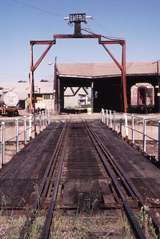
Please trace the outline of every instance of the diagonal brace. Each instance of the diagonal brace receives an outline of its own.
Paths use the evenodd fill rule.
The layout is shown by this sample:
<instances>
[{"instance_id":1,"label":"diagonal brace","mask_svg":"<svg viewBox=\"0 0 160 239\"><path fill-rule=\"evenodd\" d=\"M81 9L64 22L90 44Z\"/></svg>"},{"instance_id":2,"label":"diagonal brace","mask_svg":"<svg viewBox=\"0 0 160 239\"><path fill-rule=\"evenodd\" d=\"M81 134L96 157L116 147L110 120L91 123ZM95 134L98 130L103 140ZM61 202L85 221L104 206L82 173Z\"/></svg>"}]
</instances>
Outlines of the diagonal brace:
<instances>
[{"instance_id":1,"label":"diagonal brace","mask_svg":"<svg viewBox=\"0 0 160 239\"><path fill-rule=\"evenodd\" d=\"M103 44L102 45L105 50L109 55L115 63L122 73L122 66L121 65L115 58L108 48Z\"/></svg>"},{"instance_id":2,"label":"diagonal brace","mask_svg":"<svg viewBox=\"0 0 160 239\"><path fill-rule=\"evenodd\" d=\"M50 49L53 45L54 44L56 43L53 41L50 43L49 43L48 47L46 49L35 63L35 64L32 65L31 70L33 73L35 71L42 61L47 54ZM32 46L32 43L31 44Z\"/></svg>"}]
</instances>

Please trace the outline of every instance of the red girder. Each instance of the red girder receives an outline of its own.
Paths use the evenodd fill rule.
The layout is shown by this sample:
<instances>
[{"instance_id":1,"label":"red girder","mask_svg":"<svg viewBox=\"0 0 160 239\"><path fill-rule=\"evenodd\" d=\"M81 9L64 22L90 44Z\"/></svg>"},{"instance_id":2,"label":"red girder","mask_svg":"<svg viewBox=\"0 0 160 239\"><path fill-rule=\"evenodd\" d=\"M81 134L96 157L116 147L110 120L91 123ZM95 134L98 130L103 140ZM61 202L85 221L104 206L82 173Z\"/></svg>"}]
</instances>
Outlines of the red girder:
<instances>
[{"instance_id":1,"label":"red girder","mask_svg":"<svg viewBox=\"0 0 160 239\"><path fill-rule=\"evenodd\" d=\"M125 41L120 39L114 40L101 40L100 38L99 44L103 44L104 45L108 44L109 45L118 44L122 45L125 44Z\"/></svg>"},{"instance_id":2,"label":"red girder","mask_svg":"<svg viewBox=\"0 0 160 239\"><path fill-rule=\"evenodd\" d=\"M42 45L55 44L56 43L55 40L39 40L41 41L37 40L37 42L35 39L34 41L30 41L31 46L32 45L37 45L35 44Z\"/></svg>"},{"instance_id":3,"label":"red girder","mask_svg":"<svg viewBox=\"0 0 160 239\"><path fill-rule=\"evenodd\" d=\"M122 46L122 83L123 91L124 107L124 112L127 112L128 107L127 98L127 94L126 90L127 88L127 84L126 80L127 82L126 73L126 43L124 42Z\"/></svg>"},{"instance_id":4,"label":"red girder","mask_svg":"<svg viewBox=\"0 0 160 239\"><path fill-rule=\"evenodd\" d=\"M84 35L80 34L82 35L67 34L57 34L53 36L55 40L56 39L72 39L76 38L77 40L77 38L81 39L85 38L83 39L87 38L86 39L88 38L89 39L100 39L101 37L101 35L93 34L94 35L90 34L82 34Z\"/></svg>"}]
</instances>

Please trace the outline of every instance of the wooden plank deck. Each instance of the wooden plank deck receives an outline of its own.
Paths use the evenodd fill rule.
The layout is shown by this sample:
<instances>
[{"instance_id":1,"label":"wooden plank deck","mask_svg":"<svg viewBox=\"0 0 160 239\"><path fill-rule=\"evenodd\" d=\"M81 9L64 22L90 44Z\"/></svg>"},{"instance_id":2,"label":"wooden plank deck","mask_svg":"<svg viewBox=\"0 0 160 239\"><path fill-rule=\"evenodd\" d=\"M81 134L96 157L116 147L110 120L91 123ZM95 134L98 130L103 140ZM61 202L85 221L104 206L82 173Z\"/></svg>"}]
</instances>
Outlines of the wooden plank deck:
<instances>
[{"instance_id":1,"label":"wooden plank deck","mask_svg":"<svg viewBox=\"0 0 160 239\"><path fill-rule=\"evenodd\" d=\"M99 121L95 121L91 123L94 130L98 135L103 142L105 146L109 149L110 153L114 156L117 162L126 173L126 176L131 179L131 180L136 187L139 192L143 195L144 199L149 200L155 200L159 198L160 198L160 169L158 168L149 161L146 157L142 155L142 153L138 151L133 148L114 133L103 124Z\"/></svg>"},{"instance_id":2,"label":"wooden plank deck","mask_svg":"<svg viewBox=\"0 0 160 239\"><path fill-rule=\"evenodd\" d=\"M19 207L29 205L38 195L38 187L43 177L46 168L53 152L60 132L61 132L63 123L52 124L34 139L8 163L4 167L0 172L0 205L14 205ZM104 186L100 185L99 181L107 178L102 169L97 159L95 151L89 142L88 139L87 133L81 131L80 124L79 126L75 124L75 125L71 131L67 141L68 147L64 164L64 172L65 176L64 189L63 193L66 195L67 204L71 204L69 201L70 193L75 187L75 191L79 192L87 190L92 191L97 189L104 192L104 201L107 202L111 196L113 203L114 199L109 190L109 186L104 190ZM90 124L93 129L98 135L114 157L116 158L117 162L126 173L127 177L131 180L137 189L143 196L145 200L154 201L160 198L160 170L139 152L134 149L115 134L98 120L90 121ZM86 189L85 185L91 185Z\"/></svg>"},{"instance_id":3,"label":"wooden plank deck","mask_svg":"<svg viewBox=\"0 0 160 239\"><path fill-rule=\"evenodd\" d=\"M32 203L33 199L38 196L38 187L43 177L45 170L54 151L55 146L60 132L62 128L62 124L60 123L50 125L34 139L27 145L23 149L23 150L16 154L11 161L6 164L0 172L0 205L6 204L6 206L14 205L20 207L24 206L24 205ZM37 190L37 195L35 194Z\"/></svg>"}]
</instances>

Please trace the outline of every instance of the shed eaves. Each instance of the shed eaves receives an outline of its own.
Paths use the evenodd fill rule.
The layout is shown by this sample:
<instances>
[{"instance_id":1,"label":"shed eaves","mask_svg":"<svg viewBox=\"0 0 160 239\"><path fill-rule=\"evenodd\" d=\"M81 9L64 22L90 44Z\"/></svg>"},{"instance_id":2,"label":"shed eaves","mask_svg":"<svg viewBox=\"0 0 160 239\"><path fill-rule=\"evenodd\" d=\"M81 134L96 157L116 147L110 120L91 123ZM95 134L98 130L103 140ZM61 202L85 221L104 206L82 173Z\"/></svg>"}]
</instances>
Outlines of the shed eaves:
<instances>
[{"instance_id":1,"label":"shed eaves","mask_svg":"<svg viewBox=\"0 0 160 239\"><path fill-rule=\"evenodd\" d=\"M73 64L68 63L64 64L58 64L57 67L57 72L59 76L82 77L90 77L88 78L97 77L101 77L118 76L121 74L119 68L113 63L77 63ZM127 75L149 75L156 74L157 72L157 66L155 63L151 62L131 62L126 64L126 69Z\"/></svg>"}]
</instances>

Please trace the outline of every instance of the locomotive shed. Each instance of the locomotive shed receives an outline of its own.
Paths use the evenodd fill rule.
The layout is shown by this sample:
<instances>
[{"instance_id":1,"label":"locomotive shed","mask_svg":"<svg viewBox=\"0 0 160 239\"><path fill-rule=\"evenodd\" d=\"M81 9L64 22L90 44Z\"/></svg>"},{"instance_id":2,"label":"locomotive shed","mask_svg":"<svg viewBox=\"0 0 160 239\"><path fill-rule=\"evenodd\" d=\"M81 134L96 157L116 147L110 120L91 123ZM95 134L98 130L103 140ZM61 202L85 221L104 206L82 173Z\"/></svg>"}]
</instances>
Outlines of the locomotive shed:
<instances>
[{"instance_id":1,"label":"locomotive shed","mask_svg":"<svg viewBox=\"0 0 160 239\"><path fill-rule=\"evenodd\" d=\"M66 212L71 210L76 213L85 214L88 209L91 221L93 216L100 212L107 213L108 216L112 210L115 210L114 219L116 221L121 210L128 212L128 217L135 232L136 238L146 238L140 236L142 232L138 229L135 214L144 205L149 208L149 214L158 228L160 224L159 218L160 196L160 182L159 169L140 153L134 149L109 129L97 119L85 119L88 117L81 115L73 115L65 121L61 116L59 121L51 124L32 141L7 164L3 168L0 173L0 205L4 212L9 209L16 210L21 210L25 213L26 208L35 209L40 204L43 209L49 208L43 230L41 238L48 233L48 229L47 225L51 223L54 216L53 212L59 210ZM20 238L23 238L23 229Z\"/></svg>"},{"instance_id":2,"label":"locomotive shed","mask_svg":"<svg viewBox=\"0 0 160 239\"><path fill-rule=\"evenodd\" d=\"M113 63L79 63L71 64L55 64L55 93L56 91L55 100L55 108L59 112L65 111L65 105L64 103L65 99L70 98L74 96L78 93L80 89L91 88L91 102L92 112L100 112L102 108L115 110L118 112L123 111L122 92L122 88L120 71L117 66ZM147 103L151 106L148 112L159 112L159 96L158 91L159 79L158 77L159 61L155 62L130 62L126 64L126 76L127 74L126 86L128 106L128 112L134 112L138 111L139 103L141 97L140 88L144 88L144 99L146 105L146 98L149 94L151 100ZM145 92L146 87L147 83L150 87L151 91ZM71 94L66 94L66 89L71 89ZM137 93L133 91L137 86ZM75 86L75 91L72 90Z\"/></svg>"}]
</instances>

